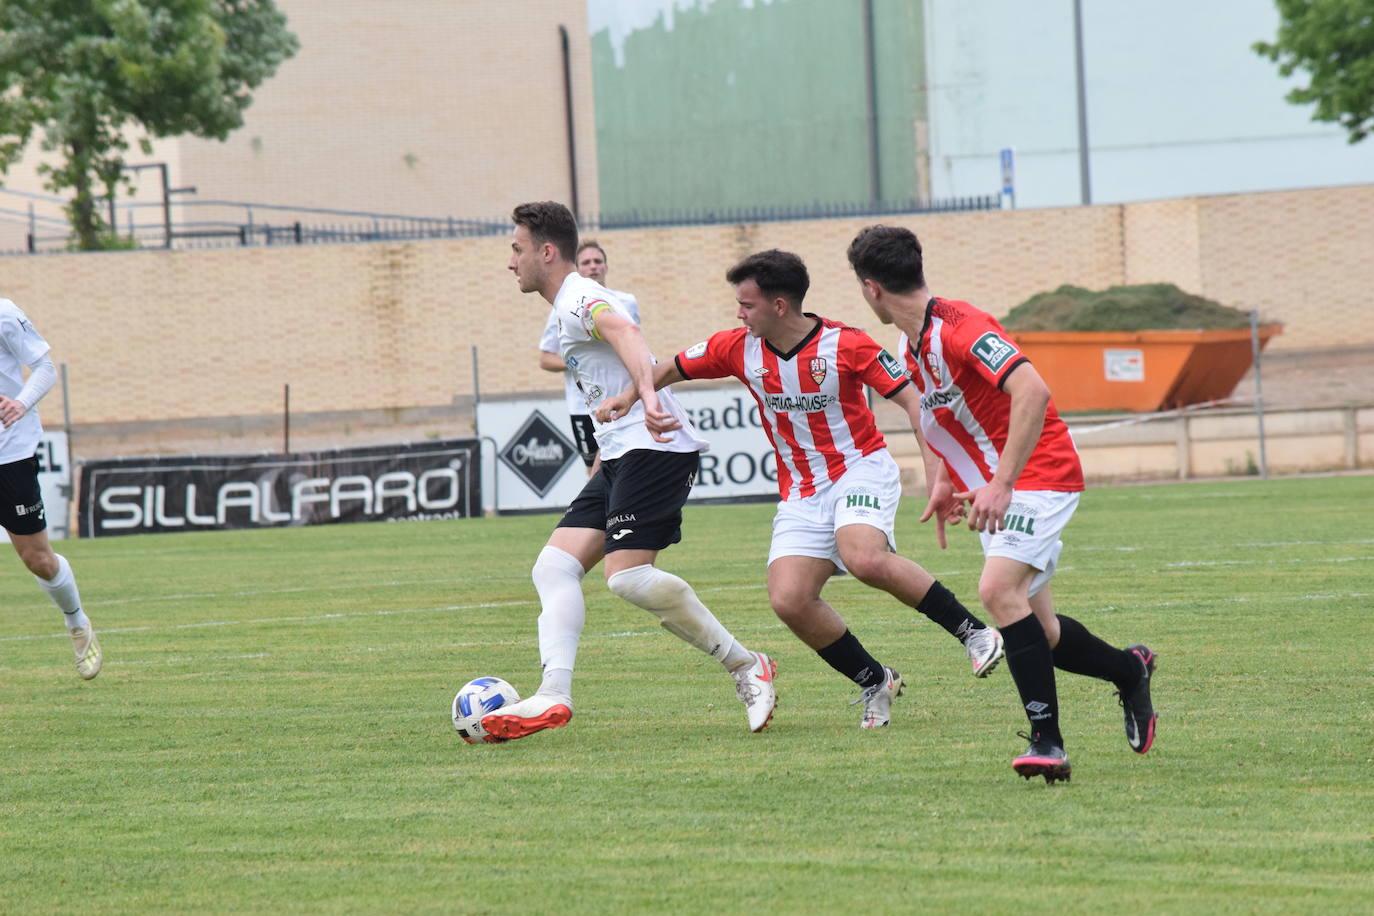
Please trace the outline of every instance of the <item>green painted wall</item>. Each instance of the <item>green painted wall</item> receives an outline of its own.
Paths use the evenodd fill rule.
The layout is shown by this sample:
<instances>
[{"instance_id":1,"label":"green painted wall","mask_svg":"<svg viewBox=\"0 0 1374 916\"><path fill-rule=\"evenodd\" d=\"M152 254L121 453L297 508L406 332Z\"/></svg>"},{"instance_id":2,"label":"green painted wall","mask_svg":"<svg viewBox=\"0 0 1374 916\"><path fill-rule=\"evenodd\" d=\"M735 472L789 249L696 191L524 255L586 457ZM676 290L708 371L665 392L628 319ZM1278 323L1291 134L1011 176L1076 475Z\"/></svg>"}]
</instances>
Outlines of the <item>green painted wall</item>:
<instances>
[{"instance_id":1,"label":"green painted wall","mask_svg":"<svg viewBox=\"0 0 1374 916\"><path fill-rule=\"evenodd\" d=\"M865 93L862 0L757 0L749 7L740 0L700 0L697 6L677 10L670 31L662 20L625 38L623 66L617 63L607 30L592 35L601 210L602 214L723 207L800 206L814 202L853 203L868 201L870 185ZM920 0L874 0L882 199L889 203L916 197L915 121L925 119L922 23Z\"/></svg>"}]
</instances>

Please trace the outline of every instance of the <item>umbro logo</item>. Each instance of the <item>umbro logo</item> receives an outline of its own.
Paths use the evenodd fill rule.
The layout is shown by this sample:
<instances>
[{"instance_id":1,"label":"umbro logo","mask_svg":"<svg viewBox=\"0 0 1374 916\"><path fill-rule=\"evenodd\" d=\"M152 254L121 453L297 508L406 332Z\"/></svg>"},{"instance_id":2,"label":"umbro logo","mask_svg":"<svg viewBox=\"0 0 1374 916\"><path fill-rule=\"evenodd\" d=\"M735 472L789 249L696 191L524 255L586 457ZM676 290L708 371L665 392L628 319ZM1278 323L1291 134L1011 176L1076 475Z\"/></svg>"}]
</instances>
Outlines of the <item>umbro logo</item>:
<instances>
[{"instance_id":1,"label":"umbro logo","mask_svg":"<svg viewBox=\"0 0 1374 916\"><path fill-rule=\"evenodd\" d=\"M633 533L633 529L622 529L611 536L613 540L619 540L628 535Z\"/></svg>"},{"instance_id":2,"label":"umbro logo","mask_svg":"<svg viewBox=\"0 0 1374 916\"><path fill-rule=\"evenodd\" d=\"M753 369L753 374L757 377L762 377L769 374L770 370L766 367L761 366Z\"/></svg>"},{"instance_id":3,"label":"umbro logo","mask_svg":"<svg viewBox=\"0 0 1374 916\"><path fill-rule=\"evenodd\" d=\"M1032 702L1025 704L1025 709L1033 714L1043 713L1048 708L1048 704L1040 701L1032 701Z\"/></svg>"}]
</instances>

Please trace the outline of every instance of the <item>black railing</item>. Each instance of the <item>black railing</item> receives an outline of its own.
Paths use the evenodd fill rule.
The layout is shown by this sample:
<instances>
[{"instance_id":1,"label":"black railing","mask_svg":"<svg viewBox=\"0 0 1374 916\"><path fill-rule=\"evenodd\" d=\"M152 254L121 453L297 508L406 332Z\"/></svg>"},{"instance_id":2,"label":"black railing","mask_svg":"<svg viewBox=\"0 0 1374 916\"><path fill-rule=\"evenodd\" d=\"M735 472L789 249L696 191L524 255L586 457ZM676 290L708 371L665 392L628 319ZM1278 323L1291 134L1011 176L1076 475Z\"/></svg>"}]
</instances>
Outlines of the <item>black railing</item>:
<instances>
[{"instance_id":1,"label":"black railing","mask_svg":"<svg viewBox=\"0 0 1374 916\"><path fill-rule=\"evenodd\" d=\"M120 227L119 238L133 241L134 248L209 248L420 240L500 235L510 231L508 218L476 220L470 219L417 217L388 214L215 201L188 201L177 202L178 209L213 207L242 209L247 220L211 220L133 225L132 211L149 203L120 204L129 215L127 227ZM993 194L939 200L868 203L813 203L766 206L706 207L675 210L633 210L619 213L583 214L580 223L585 231L692 225L758 223L835 218L876 217L943 212L1001 209L1001 196ZM71 235L61 231L64 222L52 217L35 217L31 210L25 221L30 225L25 249L0 254L38 253L69 250ZM256 215L265 212L299 217L278 223L257 221Z\"/></svg>"}]
</instances>

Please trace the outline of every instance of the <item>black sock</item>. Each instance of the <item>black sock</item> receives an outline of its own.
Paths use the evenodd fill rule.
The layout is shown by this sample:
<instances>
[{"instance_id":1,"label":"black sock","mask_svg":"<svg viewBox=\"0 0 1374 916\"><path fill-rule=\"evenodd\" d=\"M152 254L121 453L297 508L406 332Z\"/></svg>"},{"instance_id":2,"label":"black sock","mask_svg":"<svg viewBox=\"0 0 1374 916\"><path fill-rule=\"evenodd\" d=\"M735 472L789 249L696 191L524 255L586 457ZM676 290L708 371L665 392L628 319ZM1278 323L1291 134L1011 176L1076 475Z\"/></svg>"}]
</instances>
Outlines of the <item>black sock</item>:
<instances>
[{"instance_id":1,"label":"black sock","mask_svg":"<svg viewBox=\"0 0 1374 916\"><path fill-rule=\"evenodd\" d=\"M861 687L866 688L881 683L885 677L883 666L872 657L859 641L850 631L846 630L843 636L824 648L817 650L817 654L833 668L853 681Z\"/></svg>"},{"instance_id":2,"label":"black sock","mask_svg":"<svg viewBox=\"0 0 1374 916\"><path fill-rule=\"evenodd\" d=\"M1061 632L1060 640L1053 650L1054 664L1065 671L1097 678L1111 682L1123 689L1132 689L1141 675L1141 667L1134 657L1123 650L1114 647L1092 634L1086 627L1076 620L1061 614L1058 618Z\"/></svg>"},{"instance_id":3,"label":"black sock","mask_svg":"<svg viewBox=\"0 0 1374 916\"><path fill-rule=\"evenodd\" d=\"M1000 628L1005 643L1006 661L1027 715L1032 733L1051 741L1062 748L1063 744L1058 721L1058 709L1053 657L1043 629L1036 616L1032 614L1014 623Z\"/></svg>"},{"instance_id":4,"label":"black sock","mask_svg":"<svg viewBox=\"0 0 1374 916\"><path fill-rule=\"evenodd\" d=\"M971 632L985 628L985 624L969 612L948 589L936 580L915 608L963 643Z\"/></svg>"}]
</instances>

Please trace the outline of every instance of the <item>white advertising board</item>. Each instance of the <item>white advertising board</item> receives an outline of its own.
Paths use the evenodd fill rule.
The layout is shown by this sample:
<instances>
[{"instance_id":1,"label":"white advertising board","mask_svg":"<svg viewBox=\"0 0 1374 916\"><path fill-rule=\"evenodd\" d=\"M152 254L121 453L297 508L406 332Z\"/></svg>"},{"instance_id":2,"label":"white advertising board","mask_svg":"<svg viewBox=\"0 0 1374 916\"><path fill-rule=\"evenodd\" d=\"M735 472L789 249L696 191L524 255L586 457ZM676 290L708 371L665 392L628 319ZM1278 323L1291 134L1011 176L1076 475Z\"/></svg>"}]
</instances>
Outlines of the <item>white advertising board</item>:
<instances>
[{"instance_id":1,"label":"white advertising board","mask_svg":"<svg viewBox=\"0 0 1374 916\"><path fill-rule=\"evenodd\" d=\"M586 482L585 468L575 450L567 408L562 398L482 402L477 411L479 435L483 441L483 508L501 511L552 510L568 506ZM704 454L691 500L774 497L777 493L776 457L759 421L757 405L742 386L703 388L676 386L674 390L700 434L712 444Z\"/></svg>"}]
</instances>

